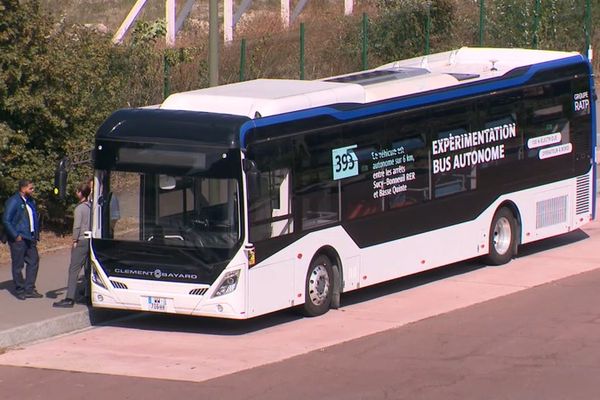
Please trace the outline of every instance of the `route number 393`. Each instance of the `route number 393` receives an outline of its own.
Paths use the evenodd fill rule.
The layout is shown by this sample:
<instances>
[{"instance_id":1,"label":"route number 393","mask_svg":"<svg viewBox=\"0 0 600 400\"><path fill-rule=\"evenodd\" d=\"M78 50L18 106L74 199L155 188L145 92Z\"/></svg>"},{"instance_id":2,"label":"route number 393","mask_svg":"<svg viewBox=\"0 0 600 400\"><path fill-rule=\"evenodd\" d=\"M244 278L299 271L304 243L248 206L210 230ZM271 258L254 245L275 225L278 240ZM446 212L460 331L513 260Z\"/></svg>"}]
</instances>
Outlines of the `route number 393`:
<instances>
[{"instance_id":1,"label":"route number 393","mask_svg":"<svg viewBox=\"0 0 600 400\"><path fill-rule=\"evenodd\" d=\"M357 145L350 146L334 149L332 151L332 161L333 179L336 180L357 175L358 175L358 159L353 150Z\"/></svg>"}]
</instances>

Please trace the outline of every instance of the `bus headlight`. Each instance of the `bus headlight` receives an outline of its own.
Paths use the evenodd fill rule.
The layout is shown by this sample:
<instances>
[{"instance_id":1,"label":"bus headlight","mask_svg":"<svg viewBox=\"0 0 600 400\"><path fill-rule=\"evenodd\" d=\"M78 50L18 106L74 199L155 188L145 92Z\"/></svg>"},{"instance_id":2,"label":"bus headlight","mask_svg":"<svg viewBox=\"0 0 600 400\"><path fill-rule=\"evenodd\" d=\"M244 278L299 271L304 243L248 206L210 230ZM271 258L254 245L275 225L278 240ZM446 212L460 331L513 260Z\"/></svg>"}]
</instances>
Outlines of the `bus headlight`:
<instances>
[{"instance_id":1,"label":"bus headlight","mask_svg":"<svg viewBox=\"0 0 600 400\"><path fill-rule=\"evenodd\" d=\"M231 293L236 289L239 280L240 270L237 270L226 273L222 279L219 285L217 290L213 293L212 297L216 297Z\"/></svg>"},{"instance_id":2,"label":"bus headlight","mask_svg":"<svg viewBox=\"0 0 600 400\"><path fill-rule=\"evenodd\" d=\"M91 278L92 282L105 289L107 289L107 287L102 280L103 279L99 276L95 266L92 266L91 271Z\"/></svg>"}]
</instances>

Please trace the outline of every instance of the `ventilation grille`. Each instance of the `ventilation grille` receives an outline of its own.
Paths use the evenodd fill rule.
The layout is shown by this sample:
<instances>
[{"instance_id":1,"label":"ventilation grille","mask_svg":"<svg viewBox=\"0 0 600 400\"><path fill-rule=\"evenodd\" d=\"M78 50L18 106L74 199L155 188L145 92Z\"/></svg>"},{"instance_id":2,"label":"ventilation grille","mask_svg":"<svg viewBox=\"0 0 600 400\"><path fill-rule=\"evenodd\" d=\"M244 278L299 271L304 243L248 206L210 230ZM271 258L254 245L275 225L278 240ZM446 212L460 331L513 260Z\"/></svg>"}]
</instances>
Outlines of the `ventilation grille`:
<instances>
[{"instance_id":1,"label":"ventilation grille","mask_svg":"<svg viewBox=\"0 0 600 400\"><path fill-rule=\"evenodd\" d=\"M590 181L588 176L582 176L577 178L576 197L576 214L586 214L590 212Z\"/></svg>"},{"instance_id":2,"label":"ventilation grille","mask_svg":"<svg viewBox=\"0 0 600 400\"><path fill-rule=\"evenodd\" d=\"M113 287L117 289L128 289L127 285L123 283L116 281L112 280L110 281Z\"/></svg>"},{"instance_id":3,"label":"ventilation grille","mask_svg":"<svg viewBox=\"0 0 600 400\"><path fill-rule=\"evenodd\" d=\"M190 295L197 295L201 296L205 294L208 289L209 288L196 288L198 289L194 289L189 292Z\"/></svg>"},{"instance_id":4,"label":"ventilation grille","mask_svg":"<svg viewBox=\"0 0 600 400\"><path fill-rule=\"evenodd\" d=\"M566 222L567 210L567 195L536 202L536 228L542 228Z\"/></svg>"}]
</instances>

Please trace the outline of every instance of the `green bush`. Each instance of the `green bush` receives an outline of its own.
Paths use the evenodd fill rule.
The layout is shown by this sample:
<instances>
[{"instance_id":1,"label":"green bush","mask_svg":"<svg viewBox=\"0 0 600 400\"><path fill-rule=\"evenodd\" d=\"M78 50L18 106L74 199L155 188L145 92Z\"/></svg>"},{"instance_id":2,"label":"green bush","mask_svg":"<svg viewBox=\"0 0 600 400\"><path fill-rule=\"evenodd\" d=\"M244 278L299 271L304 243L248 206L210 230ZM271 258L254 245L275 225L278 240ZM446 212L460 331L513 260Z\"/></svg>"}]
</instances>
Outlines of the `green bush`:
<instances>
[{"instance_id":1,"label":"green bush","mask_svg":"<svg viewBox=\"0 0 600 400\"><path fill-rule=\"evenodd\" d=\"M369 40L371 44L369 48L378 59L390 61L413 57L423 54L425 48L427 20L430 16L430 42L436 44L435 49L439 51L452 47L452 27L456 12L456 6L453 0L433 0L429 3L418 0L379 0L378 5L378 16L372 20L371 29L369 33Z\"/></svg>"},{"instance_id":2,"label":"green bush","mask_svg":"<svg viewBox=\"0 0 600 400\"><path fill-rule=\"evenodd\" d=\"M0 22L0 123L0 197L4 199L15 191L16 183L19 179L28 178L35 182L41 214L44 219L55 218L47 212L54 208L64 212L64 207L54 207L49 204L56 201L51 195L55 165L62 156L76 154L89 149L96 128L109 113L123 104L123 95L126 82L116 71L122 70L120 50L112 45L110 38L78 25L67 26L53 21L40 10L38 1L0 0L1 17ZM71 188L85 175L89 174L89 170L76 171L71 182Z\"/></svg>"},{"instance_id":3,"label":"green bush","mask_svg":"<svg viewBox=\"0 0 600 400\"><path fill-rule=\"evenodd\" d=\"M579 51L583 51L585 46L584 16L585 0L547 0L539 3L539 9L536 10L536 0L525 1L519 0L487 0L485 8L486 12L485 45L492 47L537 47L543 49Z\"/></svg>"}]
</instances>

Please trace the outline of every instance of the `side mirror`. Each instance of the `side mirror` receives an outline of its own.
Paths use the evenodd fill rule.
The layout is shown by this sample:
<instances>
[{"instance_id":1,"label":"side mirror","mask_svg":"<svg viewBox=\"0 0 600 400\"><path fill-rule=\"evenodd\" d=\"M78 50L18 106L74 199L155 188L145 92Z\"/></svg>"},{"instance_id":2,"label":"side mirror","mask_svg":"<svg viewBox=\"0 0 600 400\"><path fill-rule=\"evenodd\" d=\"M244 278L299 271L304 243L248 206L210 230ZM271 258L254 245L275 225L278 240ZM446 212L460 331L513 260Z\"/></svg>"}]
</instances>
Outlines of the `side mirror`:
<instances>
[{"instance_id":1,"label":"side mirror","mask_svg":"<svg viewBox=\"0 0 600 400\"><path fill-rule=\"evenodd\" d=\"M55 171L54 185L54 189L53 191L54 195L60 197L61 199L65 197L67 189L68 171L67 173L68 163L68 158L63 158L59 163Z\"/></svg>"},{"instance_id":2,"label":"side mirror","mask_svg":"<svg viewBox=\"0 0 600 400\"><path fill-rule=\"evenodd\" d=\"M242 165L243 171L247 173L250 172L258 172L258 169L256 164L255 161L254 161L250 159L243 159L242 161Z\"/></svg>"},{"instance_id":3,"label":"side mirror","mask_svg":"<svg viewBox=\"0 0 600 400\"><path fill-rule=\"evenodd\" d=\"M176 186L176 180L174 177L166 175L159 175L159 186L161 190L171 190L175 188Z\"/></svg>"}]
</instances>

